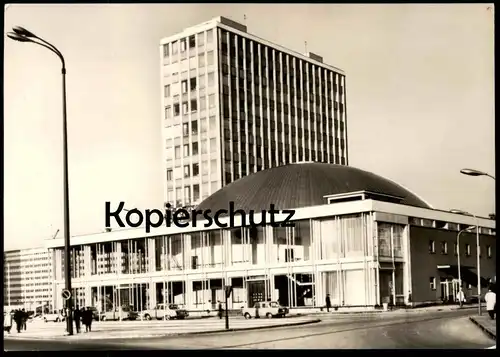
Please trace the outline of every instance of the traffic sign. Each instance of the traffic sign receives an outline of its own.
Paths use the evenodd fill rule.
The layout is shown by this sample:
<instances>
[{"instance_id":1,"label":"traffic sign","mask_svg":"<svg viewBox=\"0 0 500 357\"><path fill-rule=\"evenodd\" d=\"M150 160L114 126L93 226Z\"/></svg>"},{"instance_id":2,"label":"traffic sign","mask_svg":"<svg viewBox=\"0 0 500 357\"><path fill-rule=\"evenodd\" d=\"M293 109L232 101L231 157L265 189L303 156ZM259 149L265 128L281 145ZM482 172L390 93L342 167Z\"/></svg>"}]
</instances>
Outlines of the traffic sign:
<instances>
[{"instance_id":1,"label":"traffic sign","mask_svg":"<svg viewBox=\"0 0 500 357\"><path fill-rule=\"evenodd\" d=\"M71 292L69 290L65 289L62 291L62 295L63 299L68 300L69 300L71 296Z\"/></svg>"}]
</instances>

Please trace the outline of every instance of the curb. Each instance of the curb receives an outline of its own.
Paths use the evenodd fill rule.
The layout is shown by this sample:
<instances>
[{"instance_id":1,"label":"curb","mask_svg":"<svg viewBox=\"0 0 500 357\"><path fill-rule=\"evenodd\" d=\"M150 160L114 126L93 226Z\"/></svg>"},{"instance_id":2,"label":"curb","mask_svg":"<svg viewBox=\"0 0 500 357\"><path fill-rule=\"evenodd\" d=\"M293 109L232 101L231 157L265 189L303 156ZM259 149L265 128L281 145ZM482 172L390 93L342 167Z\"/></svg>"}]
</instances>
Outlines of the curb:
<instances>
[{"instance_id":1,"label":"curb","mask_svg":"<svg viewBox=\"0 0 500 357\"><path fill-rule=\"evenodd\" d=\"M487 334L488 336L496 341L496 333L494 333L489 329L484 326L480 323L473 317L469 317L469 320L472 322Z\"/></svg>"},{"instance_id":2,"label":"curb","mask_svg":"<svg viewBox=\"0 0 500 357\"><path fill-rule=\"evenodd\" d=\"M297 322L286 324L279 324L267 326L260 326L245 328L246 327L240 328L224 329L208 331L203 331L172 333L161 332L147 335L129 337L131 336L122 337L118 336L95 338L86 338L78 339L84 341L101 340L120 339L143 338L169 337L176 336L202 335L205 334L219 334L227 332L231 332L246 331L266 329L299 326L322 322L319 318L312 320ZM12 335L4 335L4 339L17 340L53 340L51 341L63 340L68 341L64 338L70 336L62 336L50 337L44 336L28 337Z\"/></svg>"}]
</instances>

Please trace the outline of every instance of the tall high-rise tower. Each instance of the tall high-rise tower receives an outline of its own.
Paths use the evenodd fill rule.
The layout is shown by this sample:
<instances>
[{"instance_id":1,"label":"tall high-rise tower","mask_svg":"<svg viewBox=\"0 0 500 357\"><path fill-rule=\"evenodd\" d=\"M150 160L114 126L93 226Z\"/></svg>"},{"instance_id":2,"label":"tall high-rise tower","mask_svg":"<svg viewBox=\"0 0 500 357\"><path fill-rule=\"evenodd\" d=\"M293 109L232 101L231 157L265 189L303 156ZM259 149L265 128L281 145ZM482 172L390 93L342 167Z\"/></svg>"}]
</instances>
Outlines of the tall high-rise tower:
<instances>
[{"instance_id":1,"label":"tall high-rise tower","mask_svg":"<svg viewBox=\"0 0 500 357\"><path fill-rule=\"evenodd\" d=\"M223 17L219 17L162 40L160 48L163 98L163 135L165 175L165 201L175 206L196 204L217 190L241 177L264 169L301 161L315 161L348 165L346 120L345 75L343 71L323 63L323 58L312 53L300 54L249 34L245 26Z\"/></svg>"}]
</instances>

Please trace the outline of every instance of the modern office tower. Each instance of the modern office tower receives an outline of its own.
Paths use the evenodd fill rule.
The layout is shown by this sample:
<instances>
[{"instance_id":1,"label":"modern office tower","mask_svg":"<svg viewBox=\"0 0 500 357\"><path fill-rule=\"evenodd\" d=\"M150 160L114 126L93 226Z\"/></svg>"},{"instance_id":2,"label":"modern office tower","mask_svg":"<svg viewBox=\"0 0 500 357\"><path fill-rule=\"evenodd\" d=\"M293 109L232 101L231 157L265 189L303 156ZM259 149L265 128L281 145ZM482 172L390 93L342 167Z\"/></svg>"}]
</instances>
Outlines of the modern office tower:
<instances>
[{"instance_id":1,"label":"modern office tower","mask_svg":"<svg viewBox=\"0 0 500 357\"><path fill-rule=\"evenodd\" d=\"M323 58L312 53L300 54L249 34L245 26L223 17L219 17L191 28L161 41L161 53L163 104L163 135L165 174L165 201L175 206L195 205L222 187L242 177L255 172L289 163L311 161L348 165L345 86L345 75L343 71L323 63Z\"/></svg>"},{"instance_id":2,"label":"modern office tower","mask_svg":"<svg viewBox=\"0 0 500 357\"><path fill-rule=\"evenodd\" d=\"M11 306L23 307L29 311L42 310L42 307L49 306L52 300L53 292L52 268L53 264L52 258L53 254L46 248L32 248L34 249L12 250L4 252L4 305Z\"/></svg>"}]
</instances>

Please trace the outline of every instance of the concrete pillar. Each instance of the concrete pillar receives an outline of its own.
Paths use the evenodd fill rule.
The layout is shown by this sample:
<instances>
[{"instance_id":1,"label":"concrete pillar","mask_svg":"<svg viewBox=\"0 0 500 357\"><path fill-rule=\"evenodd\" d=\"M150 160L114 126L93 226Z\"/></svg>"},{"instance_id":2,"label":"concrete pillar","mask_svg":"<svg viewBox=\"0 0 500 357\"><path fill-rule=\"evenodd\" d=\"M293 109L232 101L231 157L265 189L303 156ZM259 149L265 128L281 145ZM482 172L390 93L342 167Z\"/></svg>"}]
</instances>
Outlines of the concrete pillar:
<instances>
[{"instance_id":1,"label":"concrete pillar","mask_svg":"<svg viewBox=\"0 0 500 357\"><path fill-rule=\"evenodd\" d=\"M147 272L152 272L156 271L156 253L155 255L156 249L156 240L153 238L147 238Z\"/></svg>"},{"instance_id":2,"label":"concrete pillar","mask_svg":"<svg viewBox=\"0 0 500 357\"><path fill-rule=\"evenodd\" d=\"M192 244L191 239L192 235L190 234L183 234L182 239L184 243L183 246L183 255L184 259L183 266L184 270L191 270L191 257L192 253L191 250Z\"/></svg>"},{"instance_id":3,"label":"concrete pillar","mask_svg":"<svg viewBox=\"0 0 500 357\"><path fill-rule=\"evenodd\" d=\"M403 257L404 261L403 266L403 279L404 299L406 304L410 304L410 293L412 289L411 278L411 265L410 238L410 227L408 224L405 228L402 241Z\"/></svg>"},{"instance_id":4,"label":"concrete pillar","mask_svg":"<svg viewBox=\"0 0 500 357\"><path fill-rule=\"evenodd\" d=\"M147 287L147 291L149 303L149 307L150 309L155 307L157 303L156 298L156 283L155 283L150 280Z\"/></svg>"},{"instance_id":5,"label":"concrete pillar","mask_svg":"<svg viewBox=\"0 0 500 357\"><path fill-rule=\"evenodd\" d=\"M84 270L83 279L90 277L91 275L92 270L91 269L92 264L91 259L91 248L89 245L85 245L83 248L84 258Z\"/></svg>"}]
</instances>

